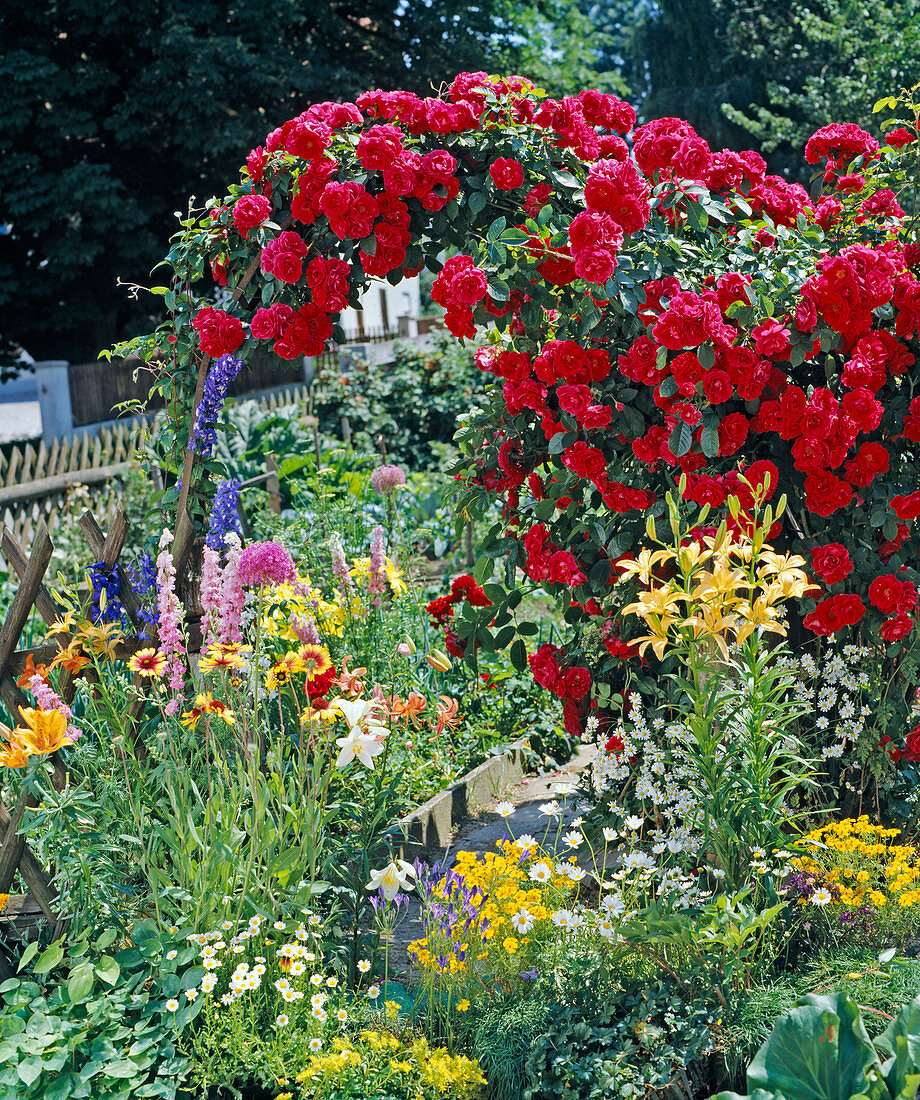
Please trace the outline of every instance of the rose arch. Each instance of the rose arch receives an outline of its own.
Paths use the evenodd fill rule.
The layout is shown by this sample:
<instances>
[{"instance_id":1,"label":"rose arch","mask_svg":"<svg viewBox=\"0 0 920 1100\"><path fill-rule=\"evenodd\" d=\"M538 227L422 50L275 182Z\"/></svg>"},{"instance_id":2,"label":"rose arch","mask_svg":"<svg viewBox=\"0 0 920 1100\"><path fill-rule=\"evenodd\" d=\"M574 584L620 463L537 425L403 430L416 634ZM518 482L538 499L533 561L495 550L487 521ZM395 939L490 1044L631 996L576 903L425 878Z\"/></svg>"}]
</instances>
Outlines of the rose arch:
<instances>
[{"instance_id":1,"label":"rose arch","mask_svg":"<svg viewBox=\"0 0 920 1100\"><path fill-rule=\"evenodd\" d=\"M682 482L685 501L723 512L730 496L749 508L754 485L790 502L770 537L777 547L803 554L821 591L800 602L800 637L814 643L845 630L863 630L899 662L914 644L920 499L919 290L915 211L902 209L918 175L916 112L880 142L853 124L828 125L811 138L804 156L817 169L813 191L769 174L759 154L712 150L686 122L668 117L639 126L628 103L592 90L555 101L523 79L464 73L438 98L372 90L351 103L320 103L274 130L248 157L238 185L183 224L168 257L173 281L161 290L171 316L156 332L122 347L154 362L171 411L157 446L179 489L179 507L202 515L211 462L211 427L225 379L258 349L286 360L317 354L338 337L337 318L374 276L394 283L426 267L437 274L433 293L455 338L477 342L476 362L495 379L486 406L465 411L461 435L466 509L500 498L504 510L483 541L475 579L485 583L503 558L509 581L516 568L557 598L574 633L566 647L544 646L529 658L538 681L565 699L568 725L580 729L590 706L605 710L638 662L619 611L635 591L620 581L616 560L642 544L648 516L664 512L664 494ZM493 582L473 604L460 588L432 607L455 654L511 645L513 661L525 665L528 627L515 619L521 593Z\"/></svg>"}]
</instances>

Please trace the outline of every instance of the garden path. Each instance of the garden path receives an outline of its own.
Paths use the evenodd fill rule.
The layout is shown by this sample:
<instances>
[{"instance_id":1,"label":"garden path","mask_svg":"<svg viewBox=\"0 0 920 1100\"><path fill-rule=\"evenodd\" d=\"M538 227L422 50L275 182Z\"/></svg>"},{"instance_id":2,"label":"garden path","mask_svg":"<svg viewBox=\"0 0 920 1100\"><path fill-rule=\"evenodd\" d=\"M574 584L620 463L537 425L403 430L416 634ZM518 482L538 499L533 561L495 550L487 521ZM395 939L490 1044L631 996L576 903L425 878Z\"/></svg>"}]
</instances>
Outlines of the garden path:
<instances>
[{"instance_id":1,"label":"garden path","mask_svg":"<svg viewBox=\"0 0 920 1100\"><path fill-rule=\"evenodd\" d=\"M509 826L514 837L529 834L542 841L550 819L540 811L540 806L558 797L557 786L577 786L580 775L590 764L596 753L596 746L586 744L580 746L566 766L559 770L538 776L525 776L518 784L499 794L455 830L448 845L443 848L429 852L425 862L441 862L444 870L452 866L459 850L481 853L495 850L496 841L509 836ZM409 896L408 913L401 917L390 944L388 962L390 977L398 981L410 976L412 968L407 951L408 944L422 936L420 903L412 892ZM566 800L566 807L562 822L564 827L577 816L576 799L570 795ZM495 806L503 800L515 805L515 812L507 819L495 812ZM549 838L550 844L557 826L552 825Z\"/></svg>"}]
</instances>

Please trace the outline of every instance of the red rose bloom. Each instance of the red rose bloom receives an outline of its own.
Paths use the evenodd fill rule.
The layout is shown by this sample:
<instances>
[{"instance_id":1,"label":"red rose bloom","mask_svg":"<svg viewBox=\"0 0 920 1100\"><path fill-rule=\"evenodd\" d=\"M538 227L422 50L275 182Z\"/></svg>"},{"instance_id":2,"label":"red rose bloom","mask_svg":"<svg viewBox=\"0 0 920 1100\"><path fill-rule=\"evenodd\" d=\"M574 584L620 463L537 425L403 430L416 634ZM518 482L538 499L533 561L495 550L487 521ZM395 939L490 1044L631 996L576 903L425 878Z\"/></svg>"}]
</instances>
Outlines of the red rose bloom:
<instances>
[{"instance_id":1,"label":"red rose bloom","mask_svg":"<svg viewBox=\"0 0 920 1100\"><path fill-rule=\"evenodd\" d=\"M490 167L489 173L496 187L500 190L513 190L522 186L524 181L524 170L520 163L511 158L498 158Z\"/></svg>"},{"instance_id":2,"label":"red rose bloom","mask_svg":"<svg viewBox=\"0 0 920 1100\"><path fill-rule=\"evenodd\" d=\"M269 217L272 207L271 200L261 195L244 195L234 205L232 217L234 223L244 239L247 237L249 229L259 226Z\"/></svg>"},{"instance_id":3,"label":"red rose bloom","mask_svg":"<svg viewBox=\"0 0 920 1100\"><path fill-rule=\"evenodd\" d=\"M214 358L236 351L245 340L245 332L239 319L213 307L204 307L198 311L192 322L193 326L199 334L199 346L203 353Z\"/></svg>"},{"instance_id":4,"label":"red rose bloom","mask_svg":"<svg viewBox=\"0 0 920 1100\"><path fill-rule=\"evenodd\" d=\"M814 572L829 586L840 582L853 571L854 566L847 549L840 543L832 543L813 548L811 552Z\"/></svg>"},{"instance_id":5,"label":"red rose bloom","mask_svg":"<svg viewBox=\"0 0 920 1100\"><path fill-rule=\"evenodd\" d=\"M899 519L906 521L911 520L920 516L920 490L907 495L900 495L896 496L891 499L890 506Z\"/></svg>"},{"instance_id":6,"label":"red rose bloom","mask_svg":"<svg viewBox=\"0 0 920 1100\"><path fill-rule=\"evenodd\" d=\"M913 628L914 622L912 618L904 613L899 615L884 622L880 628L879 632L881 637L886 641L895 641L900 640L907 636Z\"/></svg>"},{"instance_id":7,"label":"red rose bloom","mask_svg":"<svg viewBox=\"0 0 920 1100\"><path fill-rule=\"evenodd\" d=\"M906 612L916 606L917 596L917 591L914 585L907 581L901 582L893 573L876 577L871 583L868 590L869 599L878 610L887 615Z\"/></svg>"}]
</instances>

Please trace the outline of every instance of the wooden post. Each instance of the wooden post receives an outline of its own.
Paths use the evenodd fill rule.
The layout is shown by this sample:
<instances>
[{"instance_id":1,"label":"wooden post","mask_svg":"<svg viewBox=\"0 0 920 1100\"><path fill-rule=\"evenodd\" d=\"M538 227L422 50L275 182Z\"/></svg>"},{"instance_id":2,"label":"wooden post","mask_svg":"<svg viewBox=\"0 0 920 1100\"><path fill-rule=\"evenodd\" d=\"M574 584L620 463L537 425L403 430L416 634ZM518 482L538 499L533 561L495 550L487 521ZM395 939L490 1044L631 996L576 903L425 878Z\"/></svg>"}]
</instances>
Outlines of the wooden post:
<instances>
[{"instance_id":1,"label":"wooden post","mask_svg":"<svg viewBox=\"0 0 920 1100\"><path fill-rule=\"evenodd\" d=\"M279 470L277 456L271 453L265 455L266 481L266 486L268 494L268 505L271 512L277 515L281 514L281 503Z\"/></svg>"}]
</instances>

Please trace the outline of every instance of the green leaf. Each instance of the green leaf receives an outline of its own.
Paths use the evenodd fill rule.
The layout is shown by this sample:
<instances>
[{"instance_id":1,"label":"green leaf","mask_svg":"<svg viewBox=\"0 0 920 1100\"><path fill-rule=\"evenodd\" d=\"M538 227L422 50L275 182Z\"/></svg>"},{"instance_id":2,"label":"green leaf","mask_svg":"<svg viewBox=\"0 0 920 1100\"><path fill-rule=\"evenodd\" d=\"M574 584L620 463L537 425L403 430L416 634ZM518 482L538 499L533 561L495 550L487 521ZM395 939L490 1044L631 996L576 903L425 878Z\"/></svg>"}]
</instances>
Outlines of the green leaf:
<instances>
[{"instance_id":1,"label":"green leaf","mask_svg":"<svg viewBox=\"0 0 920 1100\"><path fill-rule=\"evenodd\" d=\"M486 206L486 197L482 191L474 191L468 196L467 203L468 208L474 216L478 215Z\"/></svg>"},{"instance_id":2,"label":"green leaf","mask_svg":"<svg viewBox=\"0 0 920 1100\"><path fill-rule=\"evenodd\" d=\"M100 979L110 986L114 986L118 979L120 974L120 968L115 959L109 956L103 956L95 965L96 973Z\"/></svg>"},{"instance_id":3,"label":"green leaf","mask_svg":"<svg viewBox=\"0 0 920 1100\"><path fill-rule=\"evenodd\" d=\"M519 671L525 671L527 668L527 652L525 643L519 637L512 645L509 652L509 656L513 667Z\"/></svg>"},{"instance_id":4,"label":"green leaf","mask_svg":"<svg viewBox=\"0 0 920 1100\"><path fill-rule=\"evenodd\" d=\"M47 948L41 955L37 961L33 969L36 974L42 974L47 973L55 967L60 964L64 957L64 951L62 946L58 943L54 943Z\"/></svg>"},{"instance_id":5,"label":"green leaf","mask_svg":"<svg viewBox=\"0 0 920 1100\"><path fill-rule=\"evenodd\" d=\"M855 1094L866 1091L868 1084L867 1071L873 1070L881 1076L882 1066L870 1040L856 1003L846 993L831 995L810 995L801 999L796 1008L780 1017L767 1041L760 1049L749 1067L747 1075L748 1087L779 1093L788 1100L849 1100Z\"/></svg>"},{"instance_id":6,"label":"green leaf","mask_svg":"<svg viewBox=\"0 0 920 1100\"><path fill-rule=\"evenodd\" d=\"M496 242L507 226L506 218L502 217L498 217L489 227L486 234L487 240L491 242Z\"/></svg>"},{"instance_id":7,"label":"green leaf","mask_svg":"<svg viewBox=\"0 0 920 1100\"><path fill-rule=\"evenodd\" d=\"M714 458L718 455L719 449L719 434L717 428L710 426L704 426L701 431L700 442L702 451L707 458Z\"/></svg>"},{"instance_id":8,"label":"green leaf","mask_svg":"<svg viewBox=\"0 0 920 1100\"><path fill-rule=\"evenodd\" d=\"M704 232L708 226L708 216L698 202L692 200L687 203L686 209L689 222L697 232Z\"/></svg>"},{"instance_id":9,"label":"green leaf","mask_svg":"<svg viewBox=\"0 0 920 1100\"><path fill-rule=\"evenodd\" d=\"M74 969L67 983L67 993L72 1004L78 1004L86 1000L92 991L94 983L94 975L92 963L84 962Z\"/></svg>"},{"instance_id":10,"label":"green leaf","mask_svg":"<svg viewBox=\"0 0 920 1100\"><path fill-rule=\"evenodd\" d=\"M118 1078L126 1078L131 1077L138 1073L139 1068L135 1062L127 1059L124 1059L106 1063L103 1067L103 1072L106 1076Z\"/></svg>"},{"instance_id":11,"label":"green leaf","mask_svg":"<svg viewBox=\"0 0 920 1100\"><path fill-rule=\"evenodd\" d=\"M697 351L697 357L704 370L711 370L715 363L715 352L712 344L706 343L699 347Z\"/></svg>"},{"instance_id":12,"label":"green leaf","mask_svg":"<svg viewBox=\"0 0 920 1100\"><path fill-rule=\"evenodd\" d=\"M16 1068L19 1076L25 1085L32 1085L42 1072L42 1062L41 1058L35 1055L31 1055L18 1063Z\"/></svg>"},{"instance_id":13,"label":"green leaf","mask_svg":"<svg viewBox=\"0 0 920 1100\"><path fill-rule=\"evenodd\" d=\"M675 456L679 458L688 452L692 444L692 431L689 425L680 420L675 426L669 438L668 446Z\"/></svg>"},{"instance_id":14,"label":"green leaf","mask_svg":"<svg viewBox=\"0 0 920 1100\"><path fill-rule=\"evenodd\" d=\"M35 956L38 953L39 945L38 941L32 941L25 949L17 967L17 972L22 971Z\"/></svg>"},{"instance_id":15,"label":"green leaf","mask_svg":"<svg viewBox=\"0 0 920 1100\"><path fill-rule=\"evenodd\" d=\"M878 100L873 107L873 114L877 113L886 108L892 110L896 109L897 105L897 98L893 96L889 96Z\"/></svg>"}]
</instances>

